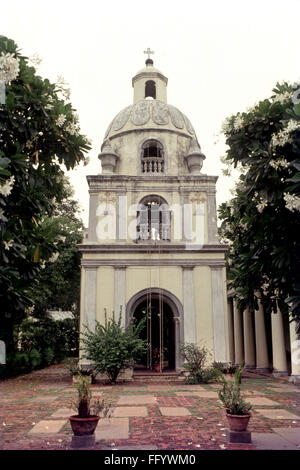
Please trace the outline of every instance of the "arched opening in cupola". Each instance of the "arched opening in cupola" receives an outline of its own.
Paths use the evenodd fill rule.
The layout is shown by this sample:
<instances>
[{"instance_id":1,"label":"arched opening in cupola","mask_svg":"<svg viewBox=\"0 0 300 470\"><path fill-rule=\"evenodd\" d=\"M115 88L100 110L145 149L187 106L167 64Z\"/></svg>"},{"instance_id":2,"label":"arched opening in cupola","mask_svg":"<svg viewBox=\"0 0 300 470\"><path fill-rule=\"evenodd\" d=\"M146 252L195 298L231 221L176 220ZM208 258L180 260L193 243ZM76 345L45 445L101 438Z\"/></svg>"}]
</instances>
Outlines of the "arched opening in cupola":
<instances>
[{"instance_id":1,"label":"arched opening in cupola","mask_svg":"<svg viewBox=\"0 0 300 470\"><path fill-rule=\"evenodd\" d=\"M156 99L156 85L154 81L152 80L148 80L145 84L145 98L150 97L154 99Z\"/></svg>"}]
</instances>

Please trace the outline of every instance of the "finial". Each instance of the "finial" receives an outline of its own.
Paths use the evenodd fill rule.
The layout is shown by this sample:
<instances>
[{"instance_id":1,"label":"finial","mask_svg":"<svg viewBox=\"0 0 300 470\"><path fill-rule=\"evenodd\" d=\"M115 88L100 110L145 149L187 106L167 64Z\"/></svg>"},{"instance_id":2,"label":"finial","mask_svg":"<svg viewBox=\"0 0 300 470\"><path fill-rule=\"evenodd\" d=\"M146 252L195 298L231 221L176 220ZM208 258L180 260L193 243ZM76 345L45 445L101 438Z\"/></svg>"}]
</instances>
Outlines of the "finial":
<instances>
[{"instance_id":1,"label":"finial","mask_svg":"<svg viewBox=\"0 0 300 470\"><path fill-rule=\"evenodd\" d=\"M151 54L154 54L154 51L150 51L152 50L148 47L146 51L143 51L145 52L143 53L148 55L148 57L146 61L146 65L153 65L153 61L150 57Z\"/></svg>"}]
</instances>

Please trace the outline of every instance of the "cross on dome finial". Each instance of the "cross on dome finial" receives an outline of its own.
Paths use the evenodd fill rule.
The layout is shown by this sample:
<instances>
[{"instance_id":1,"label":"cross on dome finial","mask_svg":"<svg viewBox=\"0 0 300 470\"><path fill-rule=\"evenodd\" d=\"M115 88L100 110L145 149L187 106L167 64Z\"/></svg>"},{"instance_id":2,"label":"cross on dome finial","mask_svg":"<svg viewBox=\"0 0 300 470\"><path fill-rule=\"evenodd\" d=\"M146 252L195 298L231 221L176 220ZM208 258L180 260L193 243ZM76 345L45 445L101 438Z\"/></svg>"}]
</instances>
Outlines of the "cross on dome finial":
<instances>
[{"instance_id":1,"label":"cross on dome finial","mask_svg":"<svg viewBox=\"0 0 300 470\"><path fill-rule=\"evenodd\" d=\"M144 51L144 54L148 54L148 59L150 59L150 55L155 53L153 52L155 51L150 51L152 50L148 47L146 51Z\"/></svg>"}]
</instances>

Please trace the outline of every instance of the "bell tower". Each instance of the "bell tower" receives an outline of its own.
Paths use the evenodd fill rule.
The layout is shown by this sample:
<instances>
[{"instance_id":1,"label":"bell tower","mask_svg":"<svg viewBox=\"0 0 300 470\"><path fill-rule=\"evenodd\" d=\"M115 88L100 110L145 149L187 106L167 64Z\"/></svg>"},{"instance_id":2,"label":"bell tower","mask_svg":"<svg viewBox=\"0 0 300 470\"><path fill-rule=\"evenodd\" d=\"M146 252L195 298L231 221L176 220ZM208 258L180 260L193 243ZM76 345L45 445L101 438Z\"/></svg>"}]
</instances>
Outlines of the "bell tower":
<instances>
[{"instance_id":1,"label":"bell tower","mask_svg":"<svg viewBox=\"0 0 300 470\"><path fill-rule=\"evenodd\" d=\"M225 255L226 247L219 244L217 237L216 195L216 177L201 172L205 158L194 129L188 118L177 108L167 102L167 89L168 79L156 68L150 55L154 53L148 48L145 67L132 78L133 94L133 103L120 111L110 124L105 134L99 157L101 164L101 174L87 176L90 196L88 236L80 247L82 258L81 327L88 324L91 329L96 321L104 322L104 309L108 312L123 312L123 327L127 325L130 314L140 319L143 315L147 315L147 327L144 334L148 344L148 352L139 366L153 370L158 350L160 370L181 370L182 362L180 343L200 343L210 350L214 361L227 362L228 357Z\"/></svg>"}]
</instances>

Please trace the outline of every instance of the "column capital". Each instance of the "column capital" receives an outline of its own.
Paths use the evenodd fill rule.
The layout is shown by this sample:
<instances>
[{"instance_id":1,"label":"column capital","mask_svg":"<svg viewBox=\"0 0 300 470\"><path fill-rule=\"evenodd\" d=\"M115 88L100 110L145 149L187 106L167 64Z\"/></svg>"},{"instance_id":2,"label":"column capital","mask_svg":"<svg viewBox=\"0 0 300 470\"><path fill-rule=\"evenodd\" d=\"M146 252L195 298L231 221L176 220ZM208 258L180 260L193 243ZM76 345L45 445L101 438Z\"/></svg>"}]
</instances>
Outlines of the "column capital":
<instances>
[{"instance_id":1,"label":"column capital","mask_svg":"<svg viewBox=\"0 0 300 470\"><path fill-rule=\"evenodd\" d=\"M185 270L193 270L195 266L193 265L186 265L185 264L181 265L182 269Z\"/></svg>"}]
</instances>

